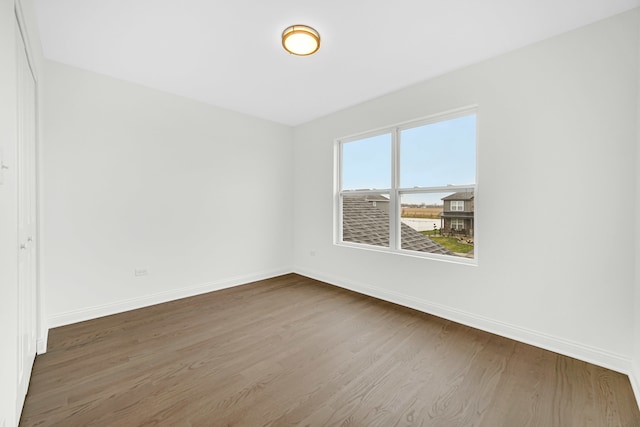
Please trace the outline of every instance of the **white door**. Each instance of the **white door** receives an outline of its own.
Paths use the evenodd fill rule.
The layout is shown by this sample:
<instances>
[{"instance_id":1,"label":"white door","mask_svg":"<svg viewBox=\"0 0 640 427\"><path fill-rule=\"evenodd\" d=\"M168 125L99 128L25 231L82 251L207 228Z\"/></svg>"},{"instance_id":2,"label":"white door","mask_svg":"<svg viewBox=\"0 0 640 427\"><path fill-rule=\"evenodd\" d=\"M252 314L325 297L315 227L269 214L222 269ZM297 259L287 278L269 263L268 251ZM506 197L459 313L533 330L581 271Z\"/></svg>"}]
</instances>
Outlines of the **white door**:
<instances>
[{"instance_id":1,"label":"white door","mask_svg":"<svg viewBox=\"0 0 640 427\"><path fill-rule=\"evenodd\" d=\"M29 61L20 29L16 20L17 59L18 163L18 260L18 373L17 415L21 413L30 378L32 366L36 355L37 333L37 320L36 304L37 298L36 235L36 82Z\"/></svg>"}]
</instances>

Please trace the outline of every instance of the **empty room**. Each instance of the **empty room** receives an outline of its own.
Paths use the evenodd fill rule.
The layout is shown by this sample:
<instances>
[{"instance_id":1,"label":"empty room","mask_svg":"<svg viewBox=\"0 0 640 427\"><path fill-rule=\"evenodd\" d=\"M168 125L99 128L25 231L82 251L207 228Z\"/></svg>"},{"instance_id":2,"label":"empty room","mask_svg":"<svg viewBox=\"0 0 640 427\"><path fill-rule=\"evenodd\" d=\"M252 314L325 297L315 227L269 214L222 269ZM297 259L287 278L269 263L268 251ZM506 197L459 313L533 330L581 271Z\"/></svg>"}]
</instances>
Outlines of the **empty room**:
<instances>
[{"instance_id":1,"label":"empty room","mask_svg":"<svg viewBox=\"0 0 640 427\"><path fill-rule=\"evenodd\" d=\"M438 2L430 0L318 2L298 1L0 0L0 426L546 426L640 426L640 0Z\"/></svg>"}]
</instances>

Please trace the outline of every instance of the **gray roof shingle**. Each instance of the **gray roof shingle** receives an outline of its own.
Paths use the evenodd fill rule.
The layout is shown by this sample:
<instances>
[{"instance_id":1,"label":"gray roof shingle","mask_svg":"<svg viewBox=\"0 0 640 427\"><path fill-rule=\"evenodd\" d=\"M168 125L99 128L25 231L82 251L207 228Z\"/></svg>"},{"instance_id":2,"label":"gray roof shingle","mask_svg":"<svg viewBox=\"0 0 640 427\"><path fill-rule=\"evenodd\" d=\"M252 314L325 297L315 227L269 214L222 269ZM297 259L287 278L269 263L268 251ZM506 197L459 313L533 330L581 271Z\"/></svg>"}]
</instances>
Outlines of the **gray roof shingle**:
<instances>
[{"instance_id":1,"label":"gray roof shingle","mask_svg":"<svg viewBox=\"0 0 640 427\"><path fill-rule=\"evenodd\" d=\"M343 241L373 245L378 246L389 247L389 215L368 201L371 197L359 196L343 196ZM401 240L403 249L424 252L450 255L454 254L404 223L401 223Z\"/></svg>"},{"instance_id":2,"label":"gray roof shingle","mask_svg":"<svg viewBox=\"0 0 640 427\"><path fill-rule=\"evenodd\" d=\"M457 192L453 194L452 194L441 199L442 200L470 200L474 198L474 193L472 192Z\"/></svg>"}]
</instances>

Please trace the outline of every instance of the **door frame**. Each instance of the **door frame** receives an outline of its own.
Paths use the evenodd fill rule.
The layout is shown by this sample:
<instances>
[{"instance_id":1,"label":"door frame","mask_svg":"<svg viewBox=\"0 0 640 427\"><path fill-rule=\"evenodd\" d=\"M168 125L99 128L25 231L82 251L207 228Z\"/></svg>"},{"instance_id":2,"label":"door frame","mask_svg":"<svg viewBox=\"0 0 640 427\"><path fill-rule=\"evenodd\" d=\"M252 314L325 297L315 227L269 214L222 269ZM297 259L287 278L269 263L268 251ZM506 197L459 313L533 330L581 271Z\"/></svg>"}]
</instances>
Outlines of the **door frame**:
<instances>
[{"instance_id":1,"label":"door frame","mask_svg":"<svg viewBox=\"0 0 640 427\"><path fill-rule=\"evenodd\" d=\"M41 134L41 99L42 95L39 74L39 64L36 60L32 40L30 36L28 21L22 5L22 0L14 0L15 21L23 41L28 63L34 78L35 86L35 166L35 182L36 228L35 233L37 237L36 252L36 309L37 341L36 346L37 354L43 354L47 352L48 329L45 315L44 294L42 284L42 259L41 255L43 250L41 209L42 203L41 161Z\"/></svg>"}]
</instances>

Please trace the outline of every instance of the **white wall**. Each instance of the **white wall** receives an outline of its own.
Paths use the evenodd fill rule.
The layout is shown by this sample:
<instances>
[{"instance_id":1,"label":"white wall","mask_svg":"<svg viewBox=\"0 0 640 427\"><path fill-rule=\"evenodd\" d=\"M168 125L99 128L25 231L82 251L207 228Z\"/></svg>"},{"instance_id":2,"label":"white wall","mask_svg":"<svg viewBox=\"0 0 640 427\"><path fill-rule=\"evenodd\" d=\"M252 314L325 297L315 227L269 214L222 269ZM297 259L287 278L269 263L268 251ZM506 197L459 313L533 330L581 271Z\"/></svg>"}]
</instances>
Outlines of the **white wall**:
<instances>
[{"instance_id":1,"label":"white wall","mask_svg":"<svg viewBox=\"0 0 640 427\"><path fill-rule=\"evenodd\" d=\"M346 287L385 298L610 367L629 373L633 348L632 339L635 247L634 226L636 175L638 53L637 10L463 69L295 128L294 258L296 271ZM477 200L477 267L343 247L332 245L333 143L336 138L472 104L479 104L478 193Z\"/></svg>"},{"instance_id":2,"label":"white wall","mask_svg":"<svg viewBox=\"0 0 640 427\"><path fill-rule=\"evenodd\" d=\"M292 130L288 127L249 117L53 62L46 62L46 86L44 108L44 129L47 141L43 152L44 212L44 236L43 267L49 325L55 326L291 271L292 247ZM148 268L148 276L134 277L135 268Z\"/></svg>"}]
</instances>

